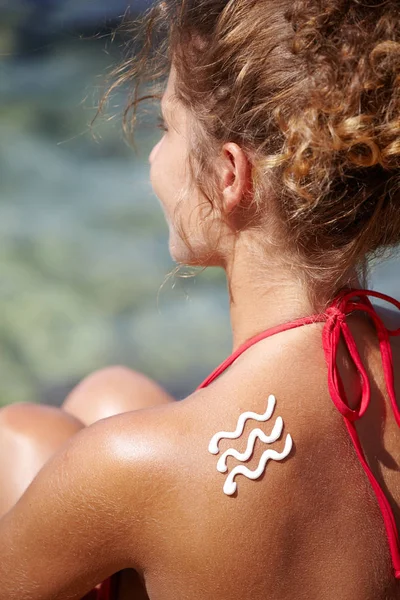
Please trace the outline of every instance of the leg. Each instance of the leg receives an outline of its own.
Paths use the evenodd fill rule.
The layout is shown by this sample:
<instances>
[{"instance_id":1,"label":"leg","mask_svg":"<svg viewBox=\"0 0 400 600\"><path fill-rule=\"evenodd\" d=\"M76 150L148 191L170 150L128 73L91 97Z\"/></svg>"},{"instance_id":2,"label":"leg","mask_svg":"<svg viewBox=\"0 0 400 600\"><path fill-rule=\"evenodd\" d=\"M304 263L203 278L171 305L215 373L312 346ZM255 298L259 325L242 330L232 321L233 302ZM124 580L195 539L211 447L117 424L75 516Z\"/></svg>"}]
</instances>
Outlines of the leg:
<instances>
[{"instance_id":1,"label":"leg","mask_svg":"<svg viewBox=\"0 0 400 600\"><path fill-rule=\"evenodd\" d=\"M48 459L55 453L66 440L87 425L91 424L97 420L121 413L175 401L176 400L149 378L123 367L111 367L94 373L78 385L71 393L62 406L63 410L47 406L25 403L11 405L0 409L0 518L16 502Z\"/></svg>"},{"instance_id":2,"label":"leg","mask_svg":"<svg viewBox=\"0 0 400 600\"><path fill-rule=\"evenodd\" d=\"M84 424L74 417L56 408L26 403L9 405L0 410L0 518L14 505L48 459L73 435L83 428Z\"/></svg>"},{"instance_id":3,"label":"leg","mask_svg":"<svg viewBox=\"0 0 400 600\"><path fill-rule=\"evenodd\" d=\"M62 409L77 418L88 426L100 419L105 418L121 413L172 402L176 400L156 383L147 377L126 367L114 366L93 373L76 386L63 403Z\"/></svg>"}]
</instances>

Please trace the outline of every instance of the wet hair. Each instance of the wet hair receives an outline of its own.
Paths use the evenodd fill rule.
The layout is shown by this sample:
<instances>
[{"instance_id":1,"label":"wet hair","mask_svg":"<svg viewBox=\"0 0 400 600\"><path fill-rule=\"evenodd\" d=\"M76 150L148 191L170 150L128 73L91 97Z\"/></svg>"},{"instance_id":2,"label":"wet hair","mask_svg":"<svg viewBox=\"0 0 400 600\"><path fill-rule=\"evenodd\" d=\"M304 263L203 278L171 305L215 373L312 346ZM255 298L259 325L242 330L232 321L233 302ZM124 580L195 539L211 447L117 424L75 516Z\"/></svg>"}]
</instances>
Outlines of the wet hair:
<instances>
[{"instance_id":1,"label":"wet hair","mask_svg":"<svg viewBox=\"0 0 400 600\"><path fill-rule=\"evenodd\" d=\"M224 142L235 142L247 153L252 166L254 198L250 227L259 229L262 241L263 224L274 222L292 265L297 267L315 296L323 289L332 295L344 284L346 276L354 267L365 282L368 260L396 247L400 242L400 10L398 0L165 0L155 4L136 25L140 49L118 71L114 86L134 81L133 93L125 112L126 124L134 125L141 100L158 95L144 86L162 82L173 64L176 71L176 96L195 118L190 163L194 182L210 202L215 202L215 159Z\"/></svg>"}]
</instances>

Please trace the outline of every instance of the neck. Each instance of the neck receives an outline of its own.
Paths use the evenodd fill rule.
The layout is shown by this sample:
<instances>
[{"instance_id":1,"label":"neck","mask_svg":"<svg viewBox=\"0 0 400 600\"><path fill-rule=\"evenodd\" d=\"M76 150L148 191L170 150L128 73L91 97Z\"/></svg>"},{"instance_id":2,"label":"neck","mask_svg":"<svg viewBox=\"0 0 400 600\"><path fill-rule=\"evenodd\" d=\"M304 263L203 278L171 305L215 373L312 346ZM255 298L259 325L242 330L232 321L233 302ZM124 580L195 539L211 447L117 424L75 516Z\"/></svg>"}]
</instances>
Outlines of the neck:
<instances>
[{"instance_id":1,"label":"neck","mask_svg":"<svg viewBox=\"0 0 400 600\"><path fill-rule=\"evenodd\" d=\"M233 258L225 265L230 301L230 314L233 337L233 352L246 341L259 333L277 325L322 312L329 301L328 294L320 294L317 305L312 304L307 290L301 278L296 276L294 271L290 272L279 256L265 256L262 267L248 247L244 245L236 248ZM361 288L355 272L346 284L356 288Z\"/></svg>"}]
</instances>

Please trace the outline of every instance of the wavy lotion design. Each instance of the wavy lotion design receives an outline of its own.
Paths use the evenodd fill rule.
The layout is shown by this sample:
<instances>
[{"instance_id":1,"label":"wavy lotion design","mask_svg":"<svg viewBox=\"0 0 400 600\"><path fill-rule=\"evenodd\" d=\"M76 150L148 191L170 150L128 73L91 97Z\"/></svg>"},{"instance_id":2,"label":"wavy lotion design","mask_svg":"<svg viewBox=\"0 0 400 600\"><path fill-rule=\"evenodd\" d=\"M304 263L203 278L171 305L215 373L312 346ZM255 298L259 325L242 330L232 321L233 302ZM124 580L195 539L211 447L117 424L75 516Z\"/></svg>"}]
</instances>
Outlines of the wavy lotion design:
<instances>
[{"instance_id":1,"label":"wavy lotion design","mask_svg":"<svg viewBox=\"0 0 400 600\"><path fill-rule=\"evenodd\" d=\"M284 450L280 453L271 449L267 449L263 454L257 469L252 471L246 467L242 466L235 467L226 479L223 490L226 495L230 495L234 494L237 488L237 484L234 481L234 477L239 474L243 474L250 479L255 480L261 476L265 469L267 462L271 459L276 461L280 461L287 457L291 450L293 443L289 433L286 438Z\"/></svg>"},{"instance_id":2,"label":"wavy lotion design","mask_svg":"<svg viewBox=\"0 0 400 600\"><path fill-rule=\"evenodd\" d=\"M278 440L282 434L283 426L283 421L281 417L278 417L270 435L268 436L259 428L255 429L250 433L246 450L244 453L240 453L234 449L229 449L219 458L217 465L217 470L222 473L227 472L228 468L226 462L227 456L233 456L238 460L243 462L249 459L253 453L257 437L264 443L272 443Z\"/></svg>"},{"instance_id":3,"label":"wavy lotion design","mask_svg":"<svg viewBox=\"0 0 400 600\"><path fill-rule=\"evenodd\" d=\"M276 399L274 395L270 395L268 398L268 403L266 412L262 415L252 412L246 412L239 416L237 426L235 432L219 432L213 436L209 444L209 452L213 454L218 454L219 450L218 445L220 440L224 438L231 439L237 439L243 432L245 423L249 419L253 419L260 422L269 420L271 417L274 411L276 403Z\"/></svg>"},{"instance_id":4,"label":"wavy lotion design","mask_svg":"<svg viewBox=\"0 0 400 600\"><path fill-rule=\"evenodd\" d=\"M258 479L263 473L266 467L268 460L280 461L287 457L293 447L293 442L289 433L286 437L284 449L281 453L271 449L266 450L262 455L257 469L251 470L244 466L235 467L227 477L224 485L223 490L226 495L231 495L235 493L238 485L233 481L237 474L241 474L253 480ZM282 434L283 426L283 421L281 417L277 417L274 427L269 437L259 428L255 429L250 433L246 450L243 454L232 448L227 450L219 459L217 465L217 470L223 474L228 470L226 462L228 456L234 456L237 460L244 461L249 459L253 454L255 443L258 437L263 443L272 443L278 440ZM276 404L276 399L274 395L268 396L268 405L265 413L261 415L253 412L246 412L239 416L237 426L234 432L220 432L214 435L209 444L209 452L213 454L219 454L219 441L224 438L231 439L237 439L243 432L245 424L248 419L253 419L259 421L266 421L270 419L274 411Z\"/></svg>"}]
</instances>

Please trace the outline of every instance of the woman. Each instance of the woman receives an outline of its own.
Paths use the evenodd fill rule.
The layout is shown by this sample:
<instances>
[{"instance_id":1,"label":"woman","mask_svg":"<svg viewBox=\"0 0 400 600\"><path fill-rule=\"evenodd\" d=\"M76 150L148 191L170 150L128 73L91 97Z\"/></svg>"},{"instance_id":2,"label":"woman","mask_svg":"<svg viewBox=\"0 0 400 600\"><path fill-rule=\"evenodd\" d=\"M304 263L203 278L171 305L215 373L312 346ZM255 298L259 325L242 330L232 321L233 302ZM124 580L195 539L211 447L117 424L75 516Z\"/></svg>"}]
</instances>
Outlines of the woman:
<instances>
[{"instance_id":1,"label":"woman","mask_svg":"<svg viewBox=\"0 0 400 600\"><path fill-rule=\"evenodd\" d=\"M137 61L129 61L118 83L135 77L136 85L162 76L160 61L170 74L162 100L165 133L150 155L152 185L164 209L170 232L170 253L177 263L223 266L228 277L234 354L191 395L179 404L142 375L118 367L94 374L72 393L61 409L18 404L0 412L2 515L0 522L0 587L2 600L94 598L230 600L235 598L379 600L400 598L400 558L398 532L400 525L400 407L400 315L377 311L365 289L366 258L400 242L400 127L400 24L397 0L364 4L356 0L164 0L144 18L145 40ZM166 47L152 46L152 40L159 44L164 31ZM139 88L129 108L136 112ZM400 302L387 298L397 309Z\"/></svg>"}]
</instances>

